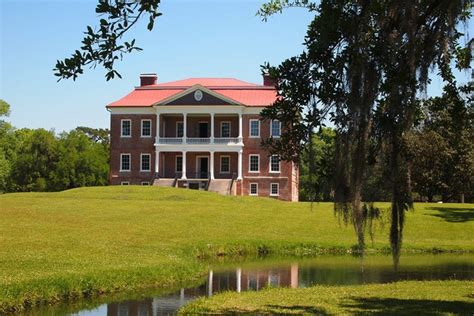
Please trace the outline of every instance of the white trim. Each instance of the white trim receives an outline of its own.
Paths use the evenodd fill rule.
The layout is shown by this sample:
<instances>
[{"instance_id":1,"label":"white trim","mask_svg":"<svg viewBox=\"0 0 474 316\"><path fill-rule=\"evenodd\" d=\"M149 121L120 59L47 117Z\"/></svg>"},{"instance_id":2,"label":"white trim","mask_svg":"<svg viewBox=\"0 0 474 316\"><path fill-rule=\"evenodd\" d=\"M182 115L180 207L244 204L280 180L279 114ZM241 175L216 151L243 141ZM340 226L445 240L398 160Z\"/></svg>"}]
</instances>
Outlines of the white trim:
<instances>
[{"instance_id":1,"label":"white trim","mask_svg":"<svg viewBox=\"0 0 474 316\"><path fill-rule=\"evenodd\" d=\"M279 196L279 183L270 183L270 196ZM277 186L277 193L275 194L272 193L272 186L275 185Z\"/></svg>"},{"instance_id":2,"label":"white trim","mask_svg":"<svg viewBox=\"0 0 474 316\"><path fill-rule=\"evenodd\" d=\"M151 172L151 154L149 153L141 153L140 156L140 172ZM144 156L149 156L149 169L142 169L143 157Z\"/></svg>"},{"instance_id":3,"label":"white trim","mask_svg":"<svg viewBox=\"0 0 474 316\"><path fill-rule=\"evenodd\" d=\"M249 119L249 138L260 138L260 120L258 119ZM258 135L254 135L253 137L251 133L252 131L252 122L253 122L256 121L258 122Z\"/></svg>"},{"instance_id":4,"label":"white trim","mask_svg":"<svg viewBox=\"0 0 474 316\"><path fill-rule=\"evenodd\" d=\"M156 110L151 106L143 107L132 106L130 107L111 107L107 108L111 115L128 115L135 114L148 115L146 114L152 115L156 114Z\"/></svg>"},{"instance_id":5,"label":"white trim","mask_svg":"<svg viewBox=\"0 0 474 316\"><path fill-rule=\"evenodd\" d=\"M270 156L269 157L269 173L281 173L281 160L279 159L279 155L275 154ZM278 171L272 171L272 157L274 157L274 156L278 157L279 161L278 162Z\"/></svg>"},{"instance_id":6,"label":"white trim","mask_svg":"<svg viewBox=\"0 0 474 316\"><path fill-rule=\"evenodd\" d=\"M175 132L176 138L183 137L184 137L185 132L184 131L184 122L182 121L176 121ZM183 126L183 136L178 136L178 126L180 122Z\"/></svg>"},{"instance_id":7,"label":"white trim","mask_svg":"<svg viewBox=\"0 0 474 316\"><path fill-rule=\"evenodd\" d=\"M196 155L196 168L195 170L196 176L201 173L201 170L198 170L199 163L199 159L202 158L207 158L208 174L210 171L210 164L209 166L210 161L209 156L205 155Z\"/></svg>"},{"instance_id":8,"label":"white trim","mask_svg":"<svg viewBox=\"0 0 474 316\"><path fill-rule=\"evenodd\" d=\"M249 196L258 196L258 183L256 182L251 182L253 183L249 183ZM256 193L252 193L252 185L256 185Z\"/></svg>"},{"instance_id":9,"label":"white trim","mask_svg":"<svg viewBox=\"0 0 474 316\"><path fill-rule=\"evenodd\" d=\"M231 170L231 156L229 155L221 155L220 158L220 173L223 174L230 174ZM228 171L222 171L222 158L228 158L229 160L228 167Z\"/></svg>"},{"instance_id":10,"label":"white trim","mask_svg":"<svg viewBox=\"0 0 474 316\"><path fill-rule=\"evenodd\" d=\"M120 165L119 172L131 172L131 154L129 153L121 153L120 156ZM127 170L122 169L122 157L124 156L129 156L129 169Z\"/></svg>"},{"instance_id":11,"label":"white trim","mask_svg":"<svg viewBox=\"0 0 474 316\"><path fill-rule=\"evenodd\" d=\"M120 185L122 186L126 185L130 185L130 181L121 181Z\"/></svg>"},{"instance_id":12,"label":"white trim","mask_svg":"<svg viewBox=\"0 0 474 316\"><path fill-rule=\"evenodd\" d=\"M175 158L175 173L179 173L178 172L182 173L183 171L183 156L182 154L180 155L176 155ZM181 165L181 171L178 171L177 168L178 164L177 162L179 157L181 157L182 162Z\"/></svg>"},{"instance_id":13,"label":"white trim","mask_svg":"<svg viewBox=\"0 0 474 316\"><path fill-rule=\"evenodd\" d=\"M141 184L143 186L150 186L150 182L148 181L142 181Z\"/></svg>"},{"instance_id":14,"label":"white trim","mask_svg":"<svg viewBox=\"0 0 474 316\"><path fill-rule=\"evenodd\" d=\"M259 173L260 171L260 154L249 154L249 158L248 162L249 160L248 171L250 173ZM258 170L256 171L252 171L251 168L251 157L254 156L258 157Z\"/></svg>"},{"instance_id":15,"label":"white trim","mask_svg":"<svg viewBox=\"0 0 474 316\"><path fill-rule=\"evenodd\" d=\"M232 126L231 121L221 121L220 124L220 137L223 138L230 138L232 134ZM223 136L223 123L228 123L229 125L229 136Z\"/></svg>"},{"instance_id":16,"label":"white trim","mask_svg":"<svg viewBox=\"0 0 474 316\"><path fill-rule=\"evenodd\" d=\"M270 137L275 138L280 138L281 136L281 121L277 120L271 120L270 123ZM276 135L272 135L273 131L273 124L274 122L278 122L279 124L279 133L280 131L279 135L275 136Z\"/></svg>"},{"instance_id":17,"label":"white trim","mask_svg":"<svg viewBox=\"0 0 474 316\"><path fill-rule=\"evenodd\" d=\"M121 119L120 127L121 133L120 132L121 138L131 138L132 136L132 120L130 119ZM124 135L123 132L123 122L124 122L126 121L130 122L130 135Z\"/></svg>"},{"instance_id":18,"label":"white trim","mask_svg":"<svg viewBox=\"0 0 474 316\"><path fill-rule=\"evenodd\" d=\"M141 133L140 131L141 136L139 137L146 138L151 138L152 136L152 120L150 119L142 119L141 122ZM143 122L146 121L150 122L150 135L143 135Z\"/></svg>"}]
</instances>

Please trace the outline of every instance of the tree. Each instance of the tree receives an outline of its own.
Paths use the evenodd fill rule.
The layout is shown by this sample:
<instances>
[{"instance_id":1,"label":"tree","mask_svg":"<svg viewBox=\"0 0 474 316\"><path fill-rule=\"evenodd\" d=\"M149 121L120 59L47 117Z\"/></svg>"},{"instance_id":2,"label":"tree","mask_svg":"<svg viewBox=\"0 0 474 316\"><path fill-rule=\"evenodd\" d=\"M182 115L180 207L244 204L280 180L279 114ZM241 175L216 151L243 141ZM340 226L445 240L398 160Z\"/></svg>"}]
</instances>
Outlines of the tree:
<instances>
[{"instance_id":1,"label":"tree","mask_svg":"<svg viewBox=\"0 0 474 316\"><path fill-rule=\"evenodd\" d=\"M279 97L273 107L261 113L267 119L279 119L284 127L281 140L269 140L264 143L272 153L280 153L283 159L300 161L299 153L307 148L309 154L312 136L316 128L322 124L325 118L329 118L336 127L335 210L345 221L353 224L356 232L360 249L364 248L364 224L366 220L362 198L363 187L367 169L369 152L375 142L377 148L385 150L383 170L390 184L391 206L391 219L390 238L394 259L398 258L401 245L405 211L412 207L410 169L410 162L407 153L406 134L412 129L418 105L416 95L427 86L429 69L437 65L443 79L452 83L451 62L456 58L458 68L467 68L471 60L470 48L461 46L459 42L463 35L457 29L458 23L465 23L471 15L471 3L463 0L369 1L322 0L319 5L305 1L272 1L259 12L264 18L289 6L303 5L316 14L309 26L305 40L305 52L287 60L277 67L266 65L263 69L275 79Z\"/></svg>"},{"instance_id":2,"label":"tree","mask_svg":"<svg viewBox=\"0 0 474 316\"><path fill-rule=\"evenodd\" d=\"M122 78L115 68L115 62L118 60L123 60L123 55L142 50L135 45L135 39L128 41L124 41L123 38L132 27L142 18L148 17L147 29L151 31L154 26L155 19L162 14L157 11L161 0L148 0L144 1L128 0L99 0L96 9L96 13L102 17L99 22L99 27L88 26L80 48L74 51L71 57L57 61L54 71L59 80L72 78L74 80L83 73L84 67L88 66L94 69L97 65L101 65L106 71L106 76L107 81L116 77Z\"/></svg>"}]
</instances>

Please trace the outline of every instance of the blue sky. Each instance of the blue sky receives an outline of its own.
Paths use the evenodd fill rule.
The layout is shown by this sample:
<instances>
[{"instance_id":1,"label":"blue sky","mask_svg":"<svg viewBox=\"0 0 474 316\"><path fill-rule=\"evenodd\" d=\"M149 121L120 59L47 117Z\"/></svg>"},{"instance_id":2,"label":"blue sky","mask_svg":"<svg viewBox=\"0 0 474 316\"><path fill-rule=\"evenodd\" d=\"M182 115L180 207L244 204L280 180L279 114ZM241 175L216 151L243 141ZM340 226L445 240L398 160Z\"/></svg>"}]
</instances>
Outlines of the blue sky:
<instances>
[{"instance_id":1,"label":"blue sky","mask_svg":"<svg viewBox=\"0 0 474 316\"><path fill-rule=\"evenodd\" d=\"M79 47L86 25L96 25L95 5L97 0L0 0L0 97L11 104L12 112L9 120L15 127L45 128L60 131L73 129L77 126L109 127L109 115L104 106L126 94L139 82L139 73L157 72L160 82L182 79L190 77L232 77L255 83L261 83L260 65L267 61L274 64L301 52L305 32L312 15L302 9L291 9L273 17L266 23L254 15L263 1L251 0L164 0L161 9L163 16L159 17L152 32L147 31L144 23L136 26L130 36L136 38L137 44L144 51L126 56L117 68L124 78L106 82L103 69L90 70L74 82L70 80L57 82L52 70L57 59L68 57L72 51ZM430 95L439 94L441 82L435 77L429 91ZM457 73L459 82L466 82L471 74ZM467 28L472 36L473 28L472 24Z\"/></svg>"}]
</instances>

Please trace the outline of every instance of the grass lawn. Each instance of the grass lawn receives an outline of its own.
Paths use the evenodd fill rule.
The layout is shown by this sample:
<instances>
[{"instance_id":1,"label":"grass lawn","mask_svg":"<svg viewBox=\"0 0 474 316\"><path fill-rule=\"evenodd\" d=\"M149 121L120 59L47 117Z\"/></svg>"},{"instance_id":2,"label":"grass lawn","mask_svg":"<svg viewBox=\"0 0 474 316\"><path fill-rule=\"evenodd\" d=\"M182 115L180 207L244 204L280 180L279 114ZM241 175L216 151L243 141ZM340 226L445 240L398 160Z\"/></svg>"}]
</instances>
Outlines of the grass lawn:
<instances>
[{"instance_id":1,"label":"grass lawn","mask_svg":"<svg viewBox=\"0 0 474 316\"><path fill-rule=\"evenodd\" d=\"M348 314L365 315L369 314L390 315L434 315L458 313L469 315L474 311L474 282L462 281L408 281L395 283L348 286L316 286L308 288L293 289L285 288L270 288L257 292L245 292L241 293L227 292L208 298L202 298L190 303L180 310L181 314L196 313L230 314L235 313L270 314L309 314L328 315Z\"/></svg>"},{"instance_id":2,"label":"grass lawn","mask_svg":"<svg viewBox=\"0 0 474 316\"><path fill-rule=\"evenodd\" d=\"M255 255L268 252L280 255L313 255L323 253L341 253L349 251L356 241L352 227L340 225L334 215L331 202L316 204L312 212L308 203L289 203L269 199L246 197L226 197L211 193L171 188L117 186L109 187L76 189L57 193L24 193L0 195L0 311L17 310L44 300L53 301L156 286L176 286L197 280L206 272L207 262L198 258L214 258L218 255ZM447 251L474 252L474 206L467 204L419 204L407 216L404 244L404 251ZM374 243L368 246L375 252L388 251L388 218L385 228L377 230Z\"/></svg>"}]
</instances>

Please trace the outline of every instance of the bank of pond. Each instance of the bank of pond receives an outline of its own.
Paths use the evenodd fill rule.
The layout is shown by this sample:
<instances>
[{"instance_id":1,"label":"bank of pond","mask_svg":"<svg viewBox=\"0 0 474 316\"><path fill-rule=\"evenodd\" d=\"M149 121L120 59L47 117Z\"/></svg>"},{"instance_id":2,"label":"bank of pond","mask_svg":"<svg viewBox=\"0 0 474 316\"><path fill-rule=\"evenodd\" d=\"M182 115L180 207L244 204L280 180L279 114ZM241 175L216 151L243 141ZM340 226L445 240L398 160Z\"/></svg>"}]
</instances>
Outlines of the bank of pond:
<instances>
[{"instance_id":1,"label":"bank of pond","mask_svg":"<svg viewBox=\"0 0 474 316\"><path fill-rule=\"evenodd\" d=\"M428 284L432 281L446 281L448 285L452 280L467 281L461 284L471 289L471 295L474 295L474 254L431 254L429 255L403 255L398 266L394 267L391 256L375 255L368 255L364 257L352 256L323 256L304 259L298 258L261 258L248 261L230 262L210 262L207 274L196 283L178 288L154 289L88 300L77 301L53 306L40 306L24 312L23 315L78 315L82 316L109 315L148 315L152 316L174 314L184 307L181 311L199 311L199 309L191 309L186 305L202 297L210 298L224 292L250 292L267 291L271 288L309 288L317 286L333 287L336 292L346 286L357 286L361 287L373 284L385 284L408 281L424 281ZM440 312L474 312L474 296L467 295L466 301L453 305L451 310L443 305ZM304 310L293 309L293 312L311 312L311 310ZM412 289L418 283L407 285ZM431 301L431 308L436 308ZM206 302L199 299L199 303ZM276 309L270 309L271 313ZM291 312L291 309L283 311Z\"/></svg>"}]
</instances>

